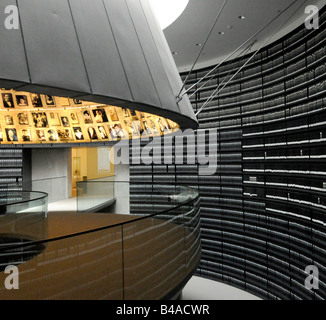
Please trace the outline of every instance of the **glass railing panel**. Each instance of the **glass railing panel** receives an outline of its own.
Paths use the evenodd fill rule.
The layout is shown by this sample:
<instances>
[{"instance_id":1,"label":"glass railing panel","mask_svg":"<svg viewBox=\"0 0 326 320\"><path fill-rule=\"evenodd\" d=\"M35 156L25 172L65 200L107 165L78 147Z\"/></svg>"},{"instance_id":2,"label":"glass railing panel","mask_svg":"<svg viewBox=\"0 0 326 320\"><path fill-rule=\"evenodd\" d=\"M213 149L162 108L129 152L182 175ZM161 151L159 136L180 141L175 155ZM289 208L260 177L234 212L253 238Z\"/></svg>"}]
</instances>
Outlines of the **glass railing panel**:
<instances>
[{"instance_id":1,"label":"glass railing panel","mask_svg":"<svg viewBox=\"0 0 326 320\"><path fill-rule=\"evenodd\" d=\"M95 212L99 211L103 208L113 203L115 199L114 200L115 195L114 188L114 183L110 182L100 181L92 182L77 182L77 212Z\"/></svg>"},{"instance_id":2,"label":"glass railing panel","mask_svg":"<svg viewBox=\"0 0 326 320\"><path fill-rule=\"evenodd\" d=\"M200 202L198 197L191 202L183 206L187 212L184 214L185 218L186 242L186 251L187 259L186 257L187 265L187 271L190 272L196 268L201 256L200 219Z\"/></svg>"},{"instance_id":3,"label":"glass railing panel","mask_svg":"<svg viewBox=\"0 0 326 320\"><path fill-rule=\"evenodd\" d=\"M152 300L159 299L167 295L171 289L177 284L181 282L185 275L186 270L185 265L185 234L183 226L176 223L171 219L167 221L153 217L134 222L123 226L124 266L124 298L127 300L133 300L137 299L146 300Z\"/></svg>"},{"instance_id":4,"label":"glass railing panel","mask_svg":"<svg viewBox=\"0 0 326 320\"><path fill-rule=\"evenodd\" d=\"M45 221L47 214L47 194L35 192L15 192L13 193L8 193L6 197L0 198L0 238L6 238L6 243L11 238L18 239L22 239L25 241L30 241L46 239L47 233L47 229Z\"/></svg>"},{"instance_id":5,"label":"glass railing panel","mask_svg":"<svg viewBox=\"0 0 326 320\"><path fill-rule=\"evenodd\" d=\"M114 195L116 203L103 209L102 213L62 213L46 214L46 196L39 197L35 194L23 195L17 203L4 200L0 217L0 235L17 236L11 244L4 237L0 238L0 270L4 270L6 266L12 264L18 266L20 290L8 290L0 286L0 299L61 299L65 300L82 299L104 299L127 300L140 299L144 300L171 297L176 287L180 289L187 279L191 276L198 265L201 251L200 242L199 196L196 190L180 186L147 184L135 187L126 182L115 182L94 181L90 183L83 182L81 197L88 197L103 192L110 196ZM124 202L136 203L134 212L122 211ZM2 272L0 276L0 282L4 283L7 275ZM113 214L114 208L120 210L122 214ZM90 199L85 207L90 205Z\"/></svg>"},{"instance_id":6,"label":"glass railing panel","mask_svg":"<svg viewBox=\"0 0 326 320\"><path fill-rule=\"evenodd\" d=\"M32 259L44 250L44 246L39 244L35 245L31 245L34 241L46 239L47 235L47 227L45 221L47 214L47 194L36 192L26 192L17 191L13 192L8 192L6 195L2 194L0 201L0 270L3 271L10 264L19 265ZM11 248L6 250L3 248Z\"/></svg>"},{"instance_id":7,"label":"glass railing panel","mask_svg":"<svg viewBox=\"0 0 326 320\"><path fill-rule=\"evenodd\" d=\"M36 179L29 182L25 181L24 182L24 190L26 190L27 185L31 187L27 190L41 190L46 193L48 194L48 202L50 203L58 201L67 197L68 191L67 177L65 176L60 176L62 177L57 177L42 179Z\"/></svg>"}]
</instances>

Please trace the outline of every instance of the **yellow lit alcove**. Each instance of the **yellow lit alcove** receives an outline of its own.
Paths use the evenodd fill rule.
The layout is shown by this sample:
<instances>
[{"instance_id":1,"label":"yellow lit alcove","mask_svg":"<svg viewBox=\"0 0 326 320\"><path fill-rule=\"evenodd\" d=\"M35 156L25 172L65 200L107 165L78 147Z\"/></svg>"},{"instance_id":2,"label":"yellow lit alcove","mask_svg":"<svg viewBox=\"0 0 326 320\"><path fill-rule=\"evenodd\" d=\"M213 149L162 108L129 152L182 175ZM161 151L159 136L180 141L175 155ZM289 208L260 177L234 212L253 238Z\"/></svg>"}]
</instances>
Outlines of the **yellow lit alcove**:
<instances>
[{"instance_id":1,"label":"yellow lit alcove","mask_svg":"<svg viewBox=\"0 0 326 320\"><path fill-rule=\"evenodd\" d=\"M114 165L110 159L111 155L112 147L80 147L78 148L72 148L71 156L72 170L72 195L74 198L77 194L77 182L97 179L104 178L113 177L115 172L114 171Z\"/></svg>"},{"instance_id":2,"label":"yellow lit alcove","mask_svg":"<svg viewBox=\"0 0 326 320\"><path fill-rule=\"evenodd\" d=\"M179 126L174 122L159 116L133 110L133 108L125 108L95 103L68 98L2 89L0 92L0 144L44 144L81 143L115 141L126 139L137 139L141 137L153 137L168 134L178 130Z\"/></svg>"}]
</instances>

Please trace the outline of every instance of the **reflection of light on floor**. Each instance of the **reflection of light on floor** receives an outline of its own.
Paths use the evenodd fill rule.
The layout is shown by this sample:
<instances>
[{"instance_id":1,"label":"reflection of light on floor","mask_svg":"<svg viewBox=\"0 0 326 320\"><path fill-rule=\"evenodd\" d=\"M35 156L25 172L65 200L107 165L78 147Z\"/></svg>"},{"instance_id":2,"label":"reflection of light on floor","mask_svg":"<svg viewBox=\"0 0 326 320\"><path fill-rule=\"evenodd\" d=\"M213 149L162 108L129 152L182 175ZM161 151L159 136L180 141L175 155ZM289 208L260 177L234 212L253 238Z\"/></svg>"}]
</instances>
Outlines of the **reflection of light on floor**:
<instances>
[{"instance_id":1,"label":"reflection of light on floor","mask_svg":"<svg viewBox=\"0 0 326 320\"><path fill-rule=\"evenodd\" d=\"M214 281L194 276L189 281L185 287L182 294L182 300L261 300L261 299L251 294L231 286Z\"/></svg>"},{"instance_id":2,"label":"reflection of light on floor","mask_svg":"<svg viewBox=\"0 0 326 320\"><path fill-rule=\"evenodd\" d=\"M64 211L75 212L77 209L77 198L69 198L67 199L51 203L48 204L48 211L51 212L60 212Z\"/></svg>"},{"instance_id":3,"label":"reflection of light on floor","mask_svg":"<svg viewBox=\"0 0 326 320\"><path fill-rule=\"evenodd\" d=\"M108 202L111 198L100 196L96 197L92 196L93 197L87 197L80 199L78 205L77 204L77 198L70 198L63 200L51 203L48 204L48 212L76 212L78 206L83 210L84 210L97 207L103 204Z\"/></svg>"},{"instance_id":4,"label":"reflection of light on floor","mask_svg":"<svg viewBox=\"0 0 326 320\"><path fill-rule=\"evenodd\" d=\"M37 206L33 207L29 207L31 208L21 210L16 212L17 213L26 213L31 212L36 213L34 212L38 213L43 212L44 209L43 206Z\"/></svg>"}]
</instances>

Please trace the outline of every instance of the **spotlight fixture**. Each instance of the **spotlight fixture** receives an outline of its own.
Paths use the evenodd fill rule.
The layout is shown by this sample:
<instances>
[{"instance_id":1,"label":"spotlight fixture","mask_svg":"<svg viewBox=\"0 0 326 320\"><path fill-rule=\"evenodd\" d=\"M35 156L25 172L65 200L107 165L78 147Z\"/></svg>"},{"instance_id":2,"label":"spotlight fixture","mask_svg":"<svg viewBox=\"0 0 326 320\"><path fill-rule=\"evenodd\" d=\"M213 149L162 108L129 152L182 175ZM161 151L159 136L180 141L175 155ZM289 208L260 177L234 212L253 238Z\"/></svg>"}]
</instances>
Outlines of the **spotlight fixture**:
<instances>
[{"instance_id":1,"label":"spotlight fixture","mask_svg":"<svg viewBox=\"0 0 326 320\"><path fill-rule=\"evenodd\" d=\"M246 17L242 15L241 14L238 18L242 20L246 19Z\"/></svg>"},{"instance_id":2,"label":"spotlight fixture","mask_svg":"<svg viewBox=\"0 0 326 320\"><path fill-rule=\"evenodd\" d=\"M190 0L150 0L151 5L155 11L160 24L163 31L166 28L170 25L181 15L188 5L189 1Z\"/></svg>"},{"instance_id":3,"label":"spotlight fixture","mask_svg":"<svg viewBox=\"0 0 326 320\"><path fill-rule=\"evenodd\" d=\"M222 31L218 33L221 35L223 35L226 34Z\"/></svg>"}]
</instances>

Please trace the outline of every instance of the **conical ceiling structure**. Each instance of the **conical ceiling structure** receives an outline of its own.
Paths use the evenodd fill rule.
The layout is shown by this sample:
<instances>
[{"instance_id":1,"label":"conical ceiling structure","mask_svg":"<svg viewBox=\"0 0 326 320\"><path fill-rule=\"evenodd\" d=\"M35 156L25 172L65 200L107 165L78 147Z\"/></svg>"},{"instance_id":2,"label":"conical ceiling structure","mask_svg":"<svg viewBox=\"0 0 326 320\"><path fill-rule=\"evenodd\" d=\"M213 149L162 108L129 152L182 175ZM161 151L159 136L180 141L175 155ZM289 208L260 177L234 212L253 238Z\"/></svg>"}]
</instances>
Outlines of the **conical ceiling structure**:
<instances>
[{"instance_id":1,"label":"conical ceiling structure","mask_svg":"<svg viewBox=\"0 0 326 320\"><path fill-rule=\"evenodd\" d=\"M84 141L91 141L89 130L91 124L100 140L99 123L107 132L107 140L115 140L110 137L111 128L117 125L131 133L126 121L140 121L141 132L165 134L162 126L169 127L172 131L177 128L197 128L197 121L189 100L186 96L178 104L176 97L182 86L181 80L163 33L147 0L4 0L0 6L3 13L7 6L17 6L19 21L18 29L8 29L4 23L0 24L0 86L1 90L0 105L1 143L16 143L51 142L49 132L56 131L56 141L72 141L78 139L73 135L78 127L83 133ZM17 138L13 139L8 137L8 129L15 129ZM29 131L30 138L23 138L22 129ZM62 140L65 130L70 130L70 137ZM87 111L91 119L86 123ZM25 125L19 118L27 118ZM36 130L42 131L43 139Z\"/></svg>"}]
</instances>

